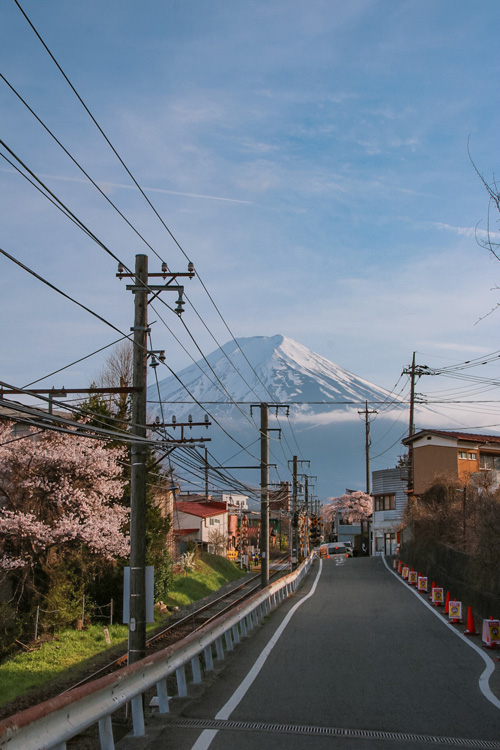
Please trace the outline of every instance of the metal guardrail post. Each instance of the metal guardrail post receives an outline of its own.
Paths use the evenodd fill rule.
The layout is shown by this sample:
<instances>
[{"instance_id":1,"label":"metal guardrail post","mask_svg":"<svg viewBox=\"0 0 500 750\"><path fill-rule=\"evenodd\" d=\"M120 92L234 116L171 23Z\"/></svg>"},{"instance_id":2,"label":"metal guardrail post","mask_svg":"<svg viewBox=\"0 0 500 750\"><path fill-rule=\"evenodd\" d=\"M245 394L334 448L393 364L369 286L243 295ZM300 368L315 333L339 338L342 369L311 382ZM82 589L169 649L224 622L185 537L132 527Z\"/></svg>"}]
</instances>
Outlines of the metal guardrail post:
<instances>
[{"instance_id":1,"label":"metal guardrail post","mask_svg":"<svg viewBox=\"0 0 500 750\"><path fill-rule=\"evenodd\" d=\"M101 750L115 750L114 738L113 737L112 723L111 714L101 719L100 719L98 723L99 727L99 732L100 744Z\"/></svg>"},{"instance_id":2,"label":"metal guardrail post","mask_svg":"<svg viewBox=\"0 0 500 750\"><path fill-rule=\"evenodd\" d=\"M168 696L166 679L164 679L159 681L156 685L158 701L158 705L159 713L162 714L169 713L169 696ZM100 750L104 750L103 748Z\"/></svg>"},{"instance_id":3,"label":"metal guardrail post","mask_svg":"<svg viewBox=\"0 0 500 750\"><path fill-rule=\"evenodd\" d=\"M222 637L218 637L215 642L216 646L217 659L222 660L224 659L224 652L223 648Z\"/></svg>"},{"instance_id":4,"label":"metal guardrail post","mask_svg":"<svg viewBox=\"0 0 500 750\"><path fill-rule=\"evenodd\" d=\"M134 696L131 700L131 704L133 727L133 732L136 737L145 735L144 715L143 706L143 698L142 694Z\"/></svg>"},{"instance_id":5,"label":"metal guardrail post","mask_svg":"<svg viewBox=\"0 0 500 750\"><path fill-rule=\"evenodd\" d=\"M233 644L232 640L231 631L227 630L224 634L226 645L226 650L228 651L232 651L233 649Z\"/></svg>"},{"instance_id":6,"label":"metal guardrail post","mask_svg":"<svg viewBox=\"0 0 500 750\"><path fill-rule=\"evenodd\" d=\"M176 669L176 673L178 692L178 697L186 697L188 693L187 689L187 685L184 664Z\"/></svg>"},{"instance_id":7,"label":"metal guardrail post","mask_svg":"<svg viewBox=\"0 0 500 750\"><path fill-rule=\"evenodd\" d=\"M193 678L193 684L200 684L202 681L202 676L199 658L198 654L192 657L191 661L191 665Z\"/></svg>"},{"instance_id":8,"label":"metal guardrail post","mask_svg":"<svg viewBox=\"0 0 500 750\"><path fill-rule=\"evenodd\" d=\"M233 641L236 645L240 643L240 637L238 628L237 624L232 627L232 631Z\"/></svg>"},{"instance_id":9,"label":"metal guardrail post","mask_svg":"<svg viewBox=\"0 0 500 750\"><path fill-rule=\"evenodd\" d=\"M204 648L205 672L213 671L214 666L213 665L212 645L210 644Z\"/></svg>"}]
</instances>

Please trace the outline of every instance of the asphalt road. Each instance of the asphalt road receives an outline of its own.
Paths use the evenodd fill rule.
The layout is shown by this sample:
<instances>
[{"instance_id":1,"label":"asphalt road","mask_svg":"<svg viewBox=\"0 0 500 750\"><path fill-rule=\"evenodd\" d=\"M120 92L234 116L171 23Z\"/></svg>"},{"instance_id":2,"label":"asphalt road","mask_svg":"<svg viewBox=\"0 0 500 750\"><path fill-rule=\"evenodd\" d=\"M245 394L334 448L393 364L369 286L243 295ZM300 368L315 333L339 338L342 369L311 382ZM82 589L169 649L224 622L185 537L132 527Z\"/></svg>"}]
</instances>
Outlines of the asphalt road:
<instances>
[{"instance_id":1,"label":"asphalt road","mask_svg":"<svg viewBox=\"0 0 500 750\"><path fill-rule=\"evenodd\" d=\"M424 750L425 746L500 748L500 702L492 695L491 703L479 689L479 679L485 668L485 660L458 637L412 591L387 569L381 558L353 558L340 563L333 559L317 562L297 594L282 605L255 633L225 658L224 668L187 699L171 701L171 715L154 719L145 738L119 743L118 750L209 750L326 750L332 748L339 750ZM218 718L217 731L193 725L193 721Z\"/></svg>"}]
</instances>

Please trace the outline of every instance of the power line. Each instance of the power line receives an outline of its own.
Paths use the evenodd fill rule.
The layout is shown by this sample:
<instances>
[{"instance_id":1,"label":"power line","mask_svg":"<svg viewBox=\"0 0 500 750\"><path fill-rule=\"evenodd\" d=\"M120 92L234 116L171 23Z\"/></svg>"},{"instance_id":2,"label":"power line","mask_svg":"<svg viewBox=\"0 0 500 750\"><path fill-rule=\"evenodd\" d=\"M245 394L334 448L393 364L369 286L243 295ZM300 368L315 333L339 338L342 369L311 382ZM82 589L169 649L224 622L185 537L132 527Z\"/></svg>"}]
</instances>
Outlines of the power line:
<instances>
[{"instance_id":1,"label":"power line","mask_svg":"<svg viewBox=\"0 0 500 750\"><path fill-rule=\"evenodd\" d=\"M93 352L78 359L73 362L27 384L22 387L24 388L28 388L33 385L40 382L61 372L93 356L122 341L129 338L129 335L125 335L120 338L100 348Z\"/></svg>"},{"instance_id":2,"label":"power line","mask_svg":"<svg viewBox=\"0 0 500 750\"><path fill-rule=\"evenodd\" d=\"M66 74L34 25L21 6L18 0L14 0L17 6L37 37L82 106L132 181L152 210L175 244L187 260L190 260L187 254L142 188L98 122ZM198 275L201 285L233 340L257 378L268 394L272 398L271 394L251 364L237 341L210 293L200 276ZM155 254L161 259L154 249L148 245Z\"/></svg>"},{"instance_id":3,"label":"power line","mask_svg":"<svg viewBox=\"0 0 500 750\"><path fill-rule=\"evenodd\" d=\"M92 310L63 291L36 272L30 268L1 248L0 247L0 252L6 257L25 271L43 283L56 292L81 308L120 334L124 338L130 338L130 336L124 333L120 329L97 313Z\"/></svg>"}]
</instances>

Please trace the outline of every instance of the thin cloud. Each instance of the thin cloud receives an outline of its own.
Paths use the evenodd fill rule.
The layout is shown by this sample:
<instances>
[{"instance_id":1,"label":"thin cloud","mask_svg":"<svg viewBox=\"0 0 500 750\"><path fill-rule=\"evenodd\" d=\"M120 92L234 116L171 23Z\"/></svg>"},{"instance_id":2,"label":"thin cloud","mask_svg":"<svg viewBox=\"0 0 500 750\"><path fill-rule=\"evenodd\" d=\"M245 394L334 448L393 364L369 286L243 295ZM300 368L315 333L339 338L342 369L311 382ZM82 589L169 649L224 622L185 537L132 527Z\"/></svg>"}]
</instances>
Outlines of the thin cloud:
<instances>
[{"instance_id":1,"label":"thin cloud","mask_svg":"<svg viewBox=\"0 0 500 750\"><path fill-rule=\"evenodd\" d=\"M433 222L430 224L437 228L456 233L458 235L483 239L500 239L500 233L476 228L474 227L463 227L453 226L445 223Z\"/></svg>"},{"instance_id":2,"label":"thin cloud","mask_svg":"<svg viewBox=\"0 0 500 750\"><path fill-rule=\"evenodd\" d=\"M149 192L175 195L185 197L212 200L251 205L252 201L219 196L186 192L176 191L160 188L156 188L144 186L144 191ZM103 192L110 193L116 189L137 190L136 186L106 181L97 183ZM49 174L41 174L40 178L84 184L89 184L88 181L83 179ZM15 174L13 170L0 168L0 171Z\"/></svg>"}]
</instances>

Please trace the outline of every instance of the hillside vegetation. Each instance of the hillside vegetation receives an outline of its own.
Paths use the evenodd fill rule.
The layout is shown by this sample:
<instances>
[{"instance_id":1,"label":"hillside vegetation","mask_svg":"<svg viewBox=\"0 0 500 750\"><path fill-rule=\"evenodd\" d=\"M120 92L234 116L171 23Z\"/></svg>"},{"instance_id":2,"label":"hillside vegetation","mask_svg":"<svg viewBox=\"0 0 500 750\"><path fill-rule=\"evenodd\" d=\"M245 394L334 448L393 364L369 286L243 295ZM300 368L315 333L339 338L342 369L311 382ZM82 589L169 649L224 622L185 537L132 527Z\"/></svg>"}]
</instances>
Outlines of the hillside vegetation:
<instances>
[{"instance_id":1,"label":"hillside vegetation","mask_svg":"<svg viewBox=\"0 0 500 750\"><path fill-rule=\"evenodd\" d=\"M127 651L127 626L122 624L106 625L112 644L106 644L103 626L94 624L83 630L63 629L51 638L26 644L27 651L18 654L6 660L0 666L0 716L7 716L56 695ZM235 565L222 557L201 553L193 562L193 569L174 575L166 605L182 607L213 593L226 584L246 574ZM167 619L169 615L157 616L156 622L147 627L150 633Z\"/></svg>"}]
</instances>

